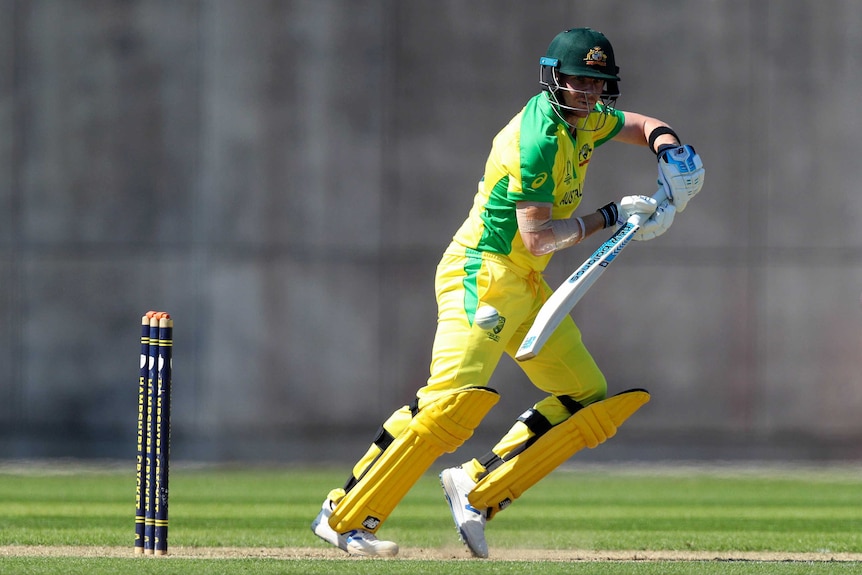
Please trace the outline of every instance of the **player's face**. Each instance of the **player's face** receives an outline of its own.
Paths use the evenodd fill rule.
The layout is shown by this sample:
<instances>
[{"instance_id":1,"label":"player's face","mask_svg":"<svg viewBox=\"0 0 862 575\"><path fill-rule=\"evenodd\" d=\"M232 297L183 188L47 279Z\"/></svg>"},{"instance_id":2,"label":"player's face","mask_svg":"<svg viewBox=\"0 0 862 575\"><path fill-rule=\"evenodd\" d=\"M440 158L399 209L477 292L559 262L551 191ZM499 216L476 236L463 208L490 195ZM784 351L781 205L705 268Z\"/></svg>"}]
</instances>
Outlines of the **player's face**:
<instances>
[{"instance_id":1,"label":"player's face","mask_svg":"<svg viewBox=\"0 0 862 575\"><path fill-rule=\"evenodd\" d=\"M583 118L587 116L594 108L601 96L605 84L605 80L576 76L560 75L561 92L564 105L574 109L570 113L578 117Z\"/></svg>"}]
</instances>

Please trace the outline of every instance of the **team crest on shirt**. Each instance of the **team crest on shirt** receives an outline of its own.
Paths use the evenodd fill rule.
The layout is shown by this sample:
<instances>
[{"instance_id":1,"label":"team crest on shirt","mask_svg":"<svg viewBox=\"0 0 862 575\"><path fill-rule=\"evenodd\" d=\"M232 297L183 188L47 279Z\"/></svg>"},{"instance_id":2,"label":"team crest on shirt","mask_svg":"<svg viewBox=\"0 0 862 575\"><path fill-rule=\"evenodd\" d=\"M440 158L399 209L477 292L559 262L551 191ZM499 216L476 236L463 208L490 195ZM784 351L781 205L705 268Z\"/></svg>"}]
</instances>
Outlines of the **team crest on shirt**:
<instances>
[{"instance_id":1,"label":"team crest on shirt","mask_svg":"<svg viewBox=\"0 0 862 575\"><path fill-rule=\"evenodd\" d=\"M581 148L578 155L579 157L579 166L583 166L589 162L593 148L589 144L585 143Z\"/></svg>"},{"instance_id":2,"label":"team crest on shirt","mask_svg":"<svg viewBox=\"0 0 862 575\"><path fill-rule=\"evenodd\" d=\"M607 56L604 52L601 47L595 46L589 51L584 59L585 64L588 66L599 66L604 67L606 66Z\"/></svg>"}]
</instances>

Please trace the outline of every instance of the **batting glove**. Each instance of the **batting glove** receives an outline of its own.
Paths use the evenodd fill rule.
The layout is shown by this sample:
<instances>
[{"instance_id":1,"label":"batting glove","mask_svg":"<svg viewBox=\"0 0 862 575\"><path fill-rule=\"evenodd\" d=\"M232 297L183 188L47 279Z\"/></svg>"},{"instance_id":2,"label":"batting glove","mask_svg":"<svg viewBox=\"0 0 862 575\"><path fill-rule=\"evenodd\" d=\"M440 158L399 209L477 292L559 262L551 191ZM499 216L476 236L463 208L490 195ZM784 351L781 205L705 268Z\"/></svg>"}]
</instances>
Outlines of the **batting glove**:
<instances>
[{"instance_id":1,"label":"batting glove","mask_svg":"<svg viewBox=\"0 0 862 575\"><path fill-rule=\"evenodd\" d=\"M622 198L618 205L618 215L617 224L624 224L629 218L635 215L640 215L646 217L651 216L655 211L658 205L657 201L649 196L641 195L630 195Z\"/></svg>"},{"instance_id":2,"label":"batting glove","mask_svg":"<svg viewBox=\"0 0 862 575\"><path fill-rule=\"evenodd\" d=\"M634 240L641 241L649 240L657 237L666 232L673 222L676 211L675 207L667 200L665 200L658 205L655 211L641 226L633 237Z\"/></svg>"},{"instance_id":3,"label":"batting glove","mask_svg":"<svg viewBox=\"0 0 862 575\"><path fill-rule=\"evenodd\" d=\"M672 146L668 144L659 147L658 156L658 183L664 187L676 210L682 212L690 200L702 189L705 173L702 160L691 145Z\"/></svg>"},{"instance_id":4,"label":"batting glove","mask_svg":"<svg viewBox=\"0 0 862 575\"><path fill-rule=\"evenodd\" d=\"M652 197L641 195L625 196L620 200L618 208L619 214L619 224L624 224L631 216L640 215L644 218L638 230L632 238L637 241L646 241L662 235L671 225L676 211L672 205L665 199L661 204Z\"/></svg>"}]
</instances>

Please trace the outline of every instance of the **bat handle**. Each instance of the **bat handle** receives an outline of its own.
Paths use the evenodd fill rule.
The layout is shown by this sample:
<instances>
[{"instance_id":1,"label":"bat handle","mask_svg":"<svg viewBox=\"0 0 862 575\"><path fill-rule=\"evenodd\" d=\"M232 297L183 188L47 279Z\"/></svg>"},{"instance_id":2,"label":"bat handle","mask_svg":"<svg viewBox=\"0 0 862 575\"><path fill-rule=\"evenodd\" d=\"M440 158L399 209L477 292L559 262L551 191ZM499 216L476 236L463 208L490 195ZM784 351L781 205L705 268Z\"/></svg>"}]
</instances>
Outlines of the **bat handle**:
<instances>
[{"instance_id":1,"label":"bat handle","mask_svg":"<svg viewBox=\"0 0 862 575\"><path fill-rule=\"evenodd\" d=\"M651 197L656 200L658 205L660 205L669 199L666 192L665 188L662 184L658 189L656 193ZM627 219L628 222L640 227L649 217L643 214L636 214Z\"/></svg>"}]
</instances>

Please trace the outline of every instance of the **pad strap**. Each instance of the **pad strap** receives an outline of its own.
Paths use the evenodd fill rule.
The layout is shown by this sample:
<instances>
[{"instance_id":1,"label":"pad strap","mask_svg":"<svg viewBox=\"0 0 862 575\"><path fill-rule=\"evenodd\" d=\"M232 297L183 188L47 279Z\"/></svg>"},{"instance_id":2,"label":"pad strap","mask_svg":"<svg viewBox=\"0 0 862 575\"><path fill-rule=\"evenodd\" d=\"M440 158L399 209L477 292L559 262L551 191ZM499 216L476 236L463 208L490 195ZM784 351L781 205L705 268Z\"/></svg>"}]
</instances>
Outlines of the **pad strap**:
<instances>
[{"instance_id":1,"label":"pad strap","mask_svg":"<svg viewBox=\"0 0 862 575\"><path fill-rule=\"evenodd\" d=\"M646 390L633 389L594 403L579 410L566 420L548 431L516 456L501 463L495 461L496 466L480 480L467 498L476 509L487 510L486 515L490 517L507 506L524 492L577 452L585 448L593 448L614 436L618 427L643 405L649 401L649 394Z\"/></svg>"},{"instance_id":2,"label":"pad strap","mask_svg":"<svg viewBox=\"0 0 862 575\"><path fill-rule=\"evenodd\" d=\"M496 454L493 450L475 460L485 469L477 479L483 478L499 466L517 456L536 442L542 436L554 427L547 418L535 408L530 408L516 420L525 426L531 435L522 446L507 454L504 458ZM585 407L579 402L570 396L560 395L555 397L568 412L572 415Z\"/></svg>"}]
</instances>

